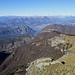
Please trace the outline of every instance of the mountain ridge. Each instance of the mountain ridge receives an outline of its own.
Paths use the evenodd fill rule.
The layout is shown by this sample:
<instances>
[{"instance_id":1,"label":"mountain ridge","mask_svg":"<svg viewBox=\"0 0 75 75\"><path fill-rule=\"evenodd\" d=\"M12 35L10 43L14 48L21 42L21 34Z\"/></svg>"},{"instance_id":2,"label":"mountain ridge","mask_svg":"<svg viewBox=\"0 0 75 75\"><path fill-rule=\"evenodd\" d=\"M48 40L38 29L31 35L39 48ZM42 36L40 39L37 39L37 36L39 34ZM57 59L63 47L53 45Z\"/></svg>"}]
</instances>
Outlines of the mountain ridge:
<instances>
[{"instance_id":1,"label":"mountain ridge","mask_svg":"<svg viewBox=\"0 0 75 75\"><path fill-rule=\"evenodd\" d=\"M6 75L25 75L30 73L32 75L34 74L34 75L37 75L37 73L35 69L36 67L33 66L36 66L36 62L35 62L32 64L31 68L29 68L30 66L29 64L31 64L33 61L40 59L40 58L47 58L47 57L51 59L51 62L49 66L51 66L54 69L52 66L56 65L55 69L58 67L60 68L60 66L59 65L61 65L62 67L63 63L65 64L65 61L62 60L61 61L56 61L62 57L63 57L63 55L66 55L66 53L71 53L71 51L68 50L75 46L75 44L73 43L74 42L74 35L73 36L69 34L68 35L64 33L64 34L60 32L57 32L57 31L53 30L50 31L50 32L42 32L35 36L34 40L32 42L25 44L22 46L18 48L17 49L11 56L8 57L0 67L0 73L1 75L5 75L6 74ZM49 71L48 74L50 74L50 71L51 71L51 74L54 74L55 73L55 74L58 74L58 73L56 73L58 71L54 70L52 71L47 65L46 68L49 68L50 69L50 71L48 70ZM39 74L40 74L40 72L39 71L41 71L40 69L37 69ZM42 72L45 72L47 70L45 69L45 71L42 71L41 73L43 73L45 75L45 73ZM62 29L59 27L59 25L57 25L59 29L60 28L60 30L59 31ZM26 70L27 68L29 68L29 70ZM56 72L53 73L53 71L56 71ZM48 27L48 29L46 28L47 30L50 28ZM42 30L44 31L45 29ZM71 40L72 37L73 39ZM71 37L69 38L69 37ZM50 61L48 60L50 62ZM46 62L48 62L46 61ZM61 26L61 25L60 25ZM51 27L50 27L51 28ZM45 59L44 60L45 60ZM41 60L42 61L42 60ZM40 64L40 63L39 63ZM57 65L56 65L57 64ZM63 69L62 69L63 70ZM64 73L64 72L63 73Z\"/></svg>"},{"instance_id":2,"label":"mountain ridge","mask_svg":"<svg viewBox=\"0 0 75 75\"><path fill-rule=\"evenodd\" d=\"M17 26L19 27L12 28L8 27L7 29L4 28L0 30L0 38L7 38L20 35L25 34L32 34L32 36L35 32L36 31L31 28L27 26Z\"/></svg>"},{"instance_id":3,"label":"mountain ridge","mask_svg":"<svg viewBox=\"0 0 75 75\"><path fill-rule=\"evenodd\" d=\"M58 24L51 24L53 25L49 25L44 28L42 32L48 32L55 31L59 33L70 35L75 35L75 26L69 26Z\"/></svg>"}]
</instances>

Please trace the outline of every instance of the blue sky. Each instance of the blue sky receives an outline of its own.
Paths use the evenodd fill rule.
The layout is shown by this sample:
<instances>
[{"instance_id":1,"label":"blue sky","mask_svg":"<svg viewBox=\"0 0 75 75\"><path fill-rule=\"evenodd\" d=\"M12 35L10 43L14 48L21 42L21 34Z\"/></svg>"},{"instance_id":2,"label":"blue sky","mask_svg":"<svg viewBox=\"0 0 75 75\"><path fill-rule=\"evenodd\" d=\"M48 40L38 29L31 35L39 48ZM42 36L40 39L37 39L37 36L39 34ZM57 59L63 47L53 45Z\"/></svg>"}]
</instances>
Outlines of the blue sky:
<instances>
[{"instance_id":1,"label":"blue sky","mask_svg":"<svg viewBox=\"0 0 75 75\"><path fill-rule=\"evenodd\" d=\"M69 16L74 15L75 15L75 0L0 0L0 15L3 16L14 16L12 15L17 16L45 16L43 15L47 16L45 15L50 16L57 16L60 15L58 16L65 15L63 16L67 15L71 15Z\"/></svg>"}]
</instances>

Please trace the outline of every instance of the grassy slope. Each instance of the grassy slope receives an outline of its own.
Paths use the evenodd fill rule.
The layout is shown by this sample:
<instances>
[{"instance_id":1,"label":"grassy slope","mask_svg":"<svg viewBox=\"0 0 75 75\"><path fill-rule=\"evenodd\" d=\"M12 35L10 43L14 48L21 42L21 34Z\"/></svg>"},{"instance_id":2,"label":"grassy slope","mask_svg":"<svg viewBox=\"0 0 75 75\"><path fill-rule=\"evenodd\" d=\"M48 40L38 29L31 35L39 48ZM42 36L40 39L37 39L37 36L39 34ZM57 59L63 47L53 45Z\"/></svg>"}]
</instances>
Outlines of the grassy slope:
<instances>
[{"instance_id":1,"label":"grassy slope","mask_svg":"<svg viewBox=\"0 0 75 75\"><path fill-rule=\"evenodd\" d=\"M67 51L68 54L66 54L57 60L61 62L62 61L66 62L65 63L65 64L58 63L54 64L49 64L49 66L45 66L45 69L44 69L39 73L34 70L36 69L33 70L31 75L75 75L75 36L63 35L60 36L60 37L65 39L67 44L67 42L73 45L72 46L72 47L68 49L68 53Z\"/></svg>"}]
</instances>

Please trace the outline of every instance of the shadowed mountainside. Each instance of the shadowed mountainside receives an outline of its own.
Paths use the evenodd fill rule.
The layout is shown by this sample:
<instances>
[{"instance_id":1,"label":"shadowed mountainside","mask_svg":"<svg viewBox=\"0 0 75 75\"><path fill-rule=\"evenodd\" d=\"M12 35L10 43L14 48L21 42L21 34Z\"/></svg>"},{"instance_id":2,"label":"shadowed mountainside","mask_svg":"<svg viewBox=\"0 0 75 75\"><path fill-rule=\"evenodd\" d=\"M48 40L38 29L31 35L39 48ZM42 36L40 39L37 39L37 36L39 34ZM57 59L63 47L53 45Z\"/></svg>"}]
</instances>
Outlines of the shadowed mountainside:
<instances>
[{"instance_id":1,"label":"shadowed mountainside","mask_svg":"<svg viewBox=\"0 0 75 75\"><path fill-rule=\"evenodd\" d=\"M0 41L0 64L2 64L5 59L12 53L14 53L15 50L19 47L26 43L27 43L31 42L34 38L34 36L32 35L26 34L22 34L24 35L14 37L12 38L1 40Z\"/></svg>"},{"instance_id":2,"label":"shadowed mountainside","mask_svg":"<svg viewBox=\"0 0 75 75\"><path fill-rule=\"evenodd\" d=\"M18 26L16 27L12 28L14 27L9 28L11 27L5 28L7 27L0 28L0 39L4 39L9 38L15 36L19 36L23 34L34 34L35 32L36 31L31 28L27 26Z\"/></svg>"}]
</instances>

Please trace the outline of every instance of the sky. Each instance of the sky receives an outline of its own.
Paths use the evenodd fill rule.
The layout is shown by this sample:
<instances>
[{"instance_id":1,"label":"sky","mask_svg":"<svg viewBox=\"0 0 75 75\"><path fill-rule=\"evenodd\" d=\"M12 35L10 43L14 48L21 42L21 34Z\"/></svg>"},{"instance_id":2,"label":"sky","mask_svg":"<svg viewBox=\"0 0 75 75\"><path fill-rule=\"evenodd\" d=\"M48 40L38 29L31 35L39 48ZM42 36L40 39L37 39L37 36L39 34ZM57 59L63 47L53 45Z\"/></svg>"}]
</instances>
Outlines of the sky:
<instances>
[{"instance_id":1,"label":"sky","mask_svg":"<svg viewBox=\"0 0 75 75\"><path fill-rule=\"evenodd\" d=\"M75 0L0 0L0 16L75 16Z\"/></svg>"}]
</instances>

